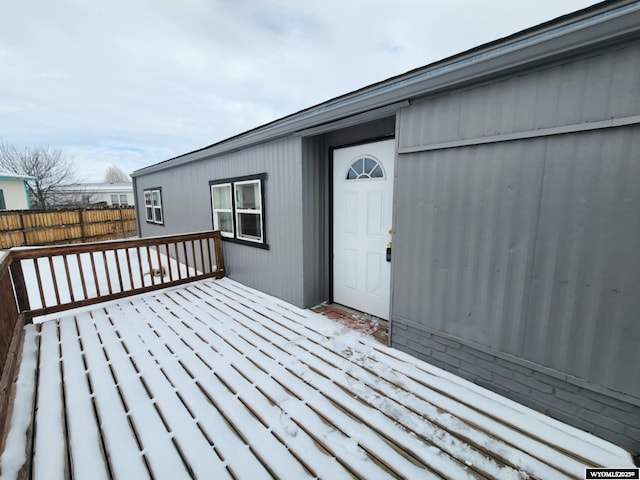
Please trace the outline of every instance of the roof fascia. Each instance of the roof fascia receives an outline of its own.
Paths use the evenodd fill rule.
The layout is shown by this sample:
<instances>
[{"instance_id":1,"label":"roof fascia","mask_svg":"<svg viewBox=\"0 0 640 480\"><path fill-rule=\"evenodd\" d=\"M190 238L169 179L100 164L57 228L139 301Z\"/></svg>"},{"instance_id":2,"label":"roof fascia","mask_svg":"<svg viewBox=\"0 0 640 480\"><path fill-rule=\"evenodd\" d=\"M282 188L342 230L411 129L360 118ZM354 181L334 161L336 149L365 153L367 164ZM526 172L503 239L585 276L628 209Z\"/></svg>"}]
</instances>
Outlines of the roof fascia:
<instances>
[{"instance_id":1,"label":"roof fascia","mask_svg":"<svg viewBox=\"0 0 640 480\"><path fill-rule=\"evenodd\" d=\"M131 174L136 177L231 152L249 146L274 140L302 131L385 107L403 101L483 81L512 72L554 61L601 45L640 36L640 0L615 7L607 6L601 11L592 11L559 23L547 24L540 30L534 28L526 31L526 35L509 37L508 41L495 43L407 73L318 105L202 149L140 169Z\"/></svg>"}]
</instances>

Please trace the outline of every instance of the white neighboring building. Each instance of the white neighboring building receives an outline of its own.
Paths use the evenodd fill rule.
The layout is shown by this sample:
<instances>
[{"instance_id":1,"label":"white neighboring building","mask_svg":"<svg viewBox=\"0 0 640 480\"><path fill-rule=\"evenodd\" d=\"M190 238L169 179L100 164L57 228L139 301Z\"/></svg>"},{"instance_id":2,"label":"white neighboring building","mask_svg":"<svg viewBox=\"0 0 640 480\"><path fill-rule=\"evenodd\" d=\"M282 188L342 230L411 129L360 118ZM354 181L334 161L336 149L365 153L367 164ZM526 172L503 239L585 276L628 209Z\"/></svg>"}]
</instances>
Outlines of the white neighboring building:
<instances>
[{"instance_id":1,"label":"white neighboring building","mask_svg":"<svg viewBox=\"0 0 640 480\"><path fill-rule=\"evenodd\" d=\"M30 201L28 188L26 182L37 178L29 176L0 171L0 211L5 210L19 210L30 209Z\"/></svg>"},{"instance_id":2,"label":"white neighboring building","mask_svg":"<svg viewBox=\"0 0 640 480\"><path fill-rule=\"evenodd\" d=\"M84 205L134 206L134 199L132 183L82 183L80 184L71 184L59 189L56 193L56 204L61 205L67 204Z\"/></svg>"}]
</instances>

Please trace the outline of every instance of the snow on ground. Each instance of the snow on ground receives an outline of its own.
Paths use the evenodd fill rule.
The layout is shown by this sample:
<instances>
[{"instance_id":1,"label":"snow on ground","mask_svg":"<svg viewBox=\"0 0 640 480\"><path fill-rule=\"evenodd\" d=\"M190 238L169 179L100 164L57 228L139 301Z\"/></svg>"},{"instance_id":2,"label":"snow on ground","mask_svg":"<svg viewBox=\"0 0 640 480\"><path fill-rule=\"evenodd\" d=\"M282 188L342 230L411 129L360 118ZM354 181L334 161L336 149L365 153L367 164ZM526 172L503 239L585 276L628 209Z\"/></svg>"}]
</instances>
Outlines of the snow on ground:
<instances>
[{"instance_id":1,"label":"snow on ground","mask_svg":"<svg viewBox=\"0 0 640 480\"><path fill-rule=\"evenodd\" d=\"M76 478L250 478L449 478L550 479L583 477L585 465L633 468L630 455L614 445L563 424L351 330L334 321L226 279L209 280L62 313L38 325L27 325L14 411L5 451L0 459L1 478L14 478L26 459L24 438L30 423L37 384L36 422L33 458L34 478L61 478L69 467ZM33 272L26 274L32 289Z\"/></svg>"}]
</instances>

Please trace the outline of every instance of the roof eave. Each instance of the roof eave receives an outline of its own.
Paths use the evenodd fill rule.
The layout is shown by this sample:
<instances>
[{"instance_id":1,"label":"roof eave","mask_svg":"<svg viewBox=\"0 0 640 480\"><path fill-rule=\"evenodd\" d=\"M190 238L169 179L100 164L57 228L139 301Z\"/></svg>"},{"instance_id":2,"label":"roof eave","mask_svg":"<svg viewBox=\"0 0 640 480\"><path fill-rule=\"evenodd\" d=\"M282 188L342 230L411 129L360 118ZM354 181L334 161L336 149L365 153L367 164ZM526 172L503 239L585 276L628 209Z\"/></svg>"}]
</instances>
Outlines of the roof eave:
<instances>
[{"instance_id":1,"label":"roof eave","mask_svg":"<svg viewBox=\"0 0 640 480\"><path fill-rule=\"evenodd\" d=\"M357 115L403 101L452 89L554 61L597 46L640 36L640 1L597 4L593 7L525 31L502 40L486 45L325 102L240 134L204 148L134 171L132 178L231 152L249 146L273 140L320 125Z\"/></svg>"}]
</instances>

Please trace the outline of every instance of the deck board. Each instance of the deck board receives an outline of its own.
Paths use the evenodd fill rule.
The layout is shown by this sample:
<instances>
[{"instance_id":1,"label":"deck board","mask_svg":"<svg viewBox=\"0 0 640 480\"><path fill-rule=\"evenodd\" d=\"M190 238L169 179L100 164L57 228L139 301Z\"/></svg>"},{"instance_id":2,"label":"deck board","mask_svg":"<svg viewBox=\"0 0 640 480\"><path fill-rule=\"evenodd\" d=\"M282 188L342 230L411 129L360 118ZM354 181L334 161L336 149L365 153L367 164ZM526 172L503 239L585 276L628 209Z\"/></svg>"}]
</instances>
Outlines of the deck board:
<instances>
[{"instance_id":1,"label":"deck board","mask_svg":"<svg viewBox=\"0 0 640 480\"><path fill-rule=\"evenodd\" d=\"M61 372L60 367L60 353L58 337L58 323L51 322L42 325L41 331L40 352L38 370L38 397L37 402L33 468L34 476L46 476L48 472L65 472L68 466L66 460L66 438L66 434Z\"/></svg>"},{"instance_id":2,"label":"deck board","mask_svg":"<svg viewBox=\"0 0 640 480\"><path fill-rule=\"evenodd\" d=\"M292 478L364 479L391 478L583 478L585 466L632 466L627 453L608 443L560 423L347 329L311 311L303 310L227 279L208 280L72 312L36 327L28 326L20 378L34 377L35 388L19 387L16 398L36 398L32 478L214 478L219 479ZM15 421L7 442L19 442L31 419L24 409L14 409ZM2 456L3 473L13 471Z\"/></svg>"},{"instance_id":3,"label":"deck board","mask_svg":"<svg viewBox=\"0 0 640 480\"><path fill-rule=\"evenodd\" d=\"M102 444L101 431L95 415L90 387L88 372L86 371L84 362L75 360L83 358L76 322L60 322L60 338L61 348L67 359L73 359L73 361L62 361L65 382L74 388L65 388L69 449L73 476L77 478L107 479L109 475ZM82 421L87 418L92 419L92 422Z\"/></svg>"}]
</instances>

